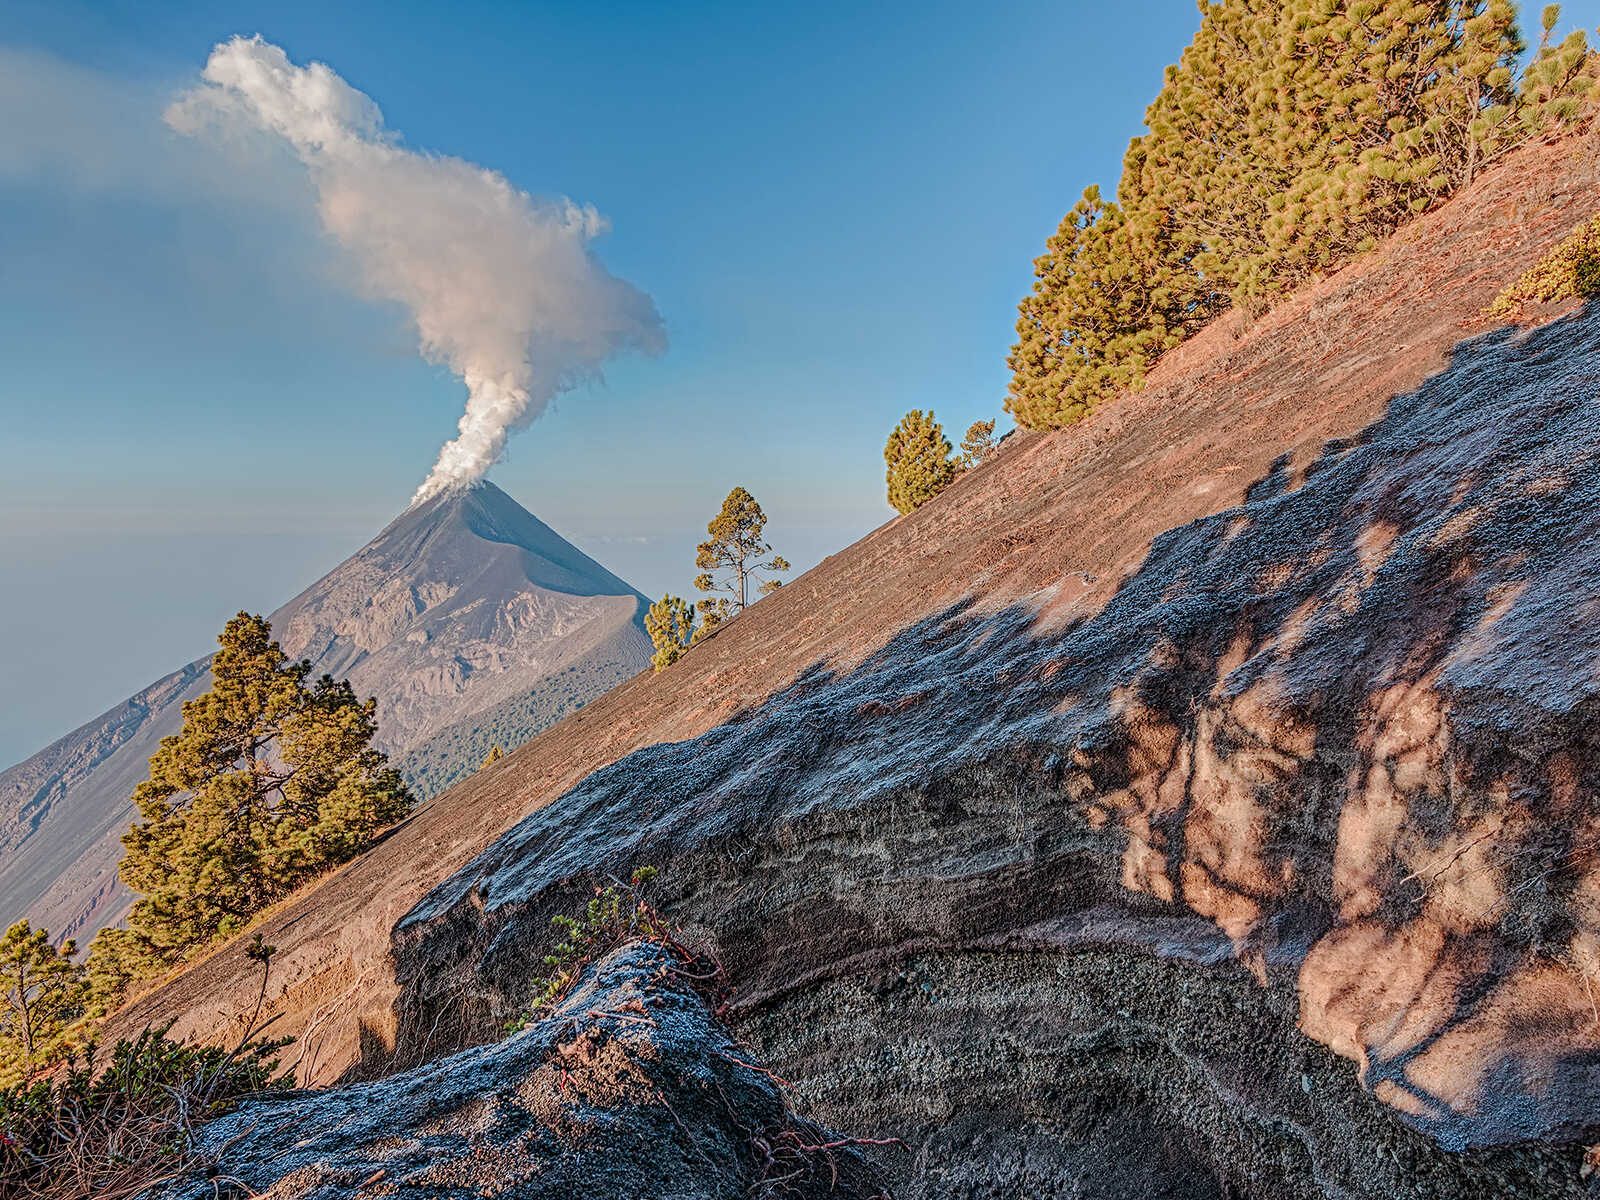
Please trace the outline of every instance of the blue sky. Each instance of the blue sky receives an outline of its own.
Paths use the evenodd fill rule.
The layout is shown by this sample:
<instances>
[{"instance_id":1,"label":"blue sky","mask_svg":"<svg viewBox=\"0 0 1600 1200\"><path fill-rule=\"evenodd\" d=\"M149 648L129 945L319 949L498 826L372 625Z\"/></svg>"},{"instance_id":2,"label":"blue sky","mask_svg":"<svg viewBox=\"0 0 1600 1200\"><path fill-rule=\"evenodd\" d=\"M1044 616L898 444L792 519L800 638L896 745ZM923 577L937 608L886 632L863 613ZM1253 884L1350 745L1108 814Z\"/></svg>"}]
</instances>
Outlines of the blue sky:
<instances>
[{"instance_id":1,"label":"blue sky","mask_svg":"<svg viewBox=\"0 0 1600 1200\"><path fill-rule=\"evenodd\" d=\"M1189 0L959 4L176 4L11 0L0 36L0 431L7 449L0 498L0 766L21 758L206 648L233 610L271 610L362 543L403 508L461 413L463 385L419 356L404 311L361 298L339 247L322 235L300 164L176 136L160 122L164 105L195 80L215 42L259 32L300 63L320 59L376 101L407 145L494 167L526 191L594 204L613 224L596 249L610 270L653 296L671 341L664 356L614 362L604 385L569 394L521 434L490 477L550 524L649 594L690 591L694 544L729 487L747 485L766 506L773 545L802 570L886 520L880 451L889 428L909 407L934 408L955 439L971 420L1001 416L1015 308L1045 239L1087 182L1114 185L1126 140L1199 20ZM1594 26L1600 0L1568 6L1569 21Z\"/></svg>"}]
</instances>

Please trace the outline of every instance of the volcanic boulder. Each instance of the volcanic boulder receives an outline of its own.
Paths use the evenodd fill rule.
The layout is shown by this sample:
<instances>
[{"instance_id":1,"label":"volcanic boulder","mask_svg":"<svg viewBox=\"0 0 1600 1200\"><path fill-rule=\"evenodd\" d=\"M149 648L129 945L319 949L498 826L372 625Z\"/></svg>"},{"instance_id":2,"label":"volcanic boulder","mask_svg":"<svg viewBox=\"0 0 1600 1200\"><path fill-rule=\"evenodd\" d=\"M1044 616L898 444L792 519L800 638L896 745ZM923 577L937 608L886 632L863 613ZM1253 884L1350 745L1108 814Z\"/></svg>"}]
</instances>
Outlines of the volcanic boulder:
<instances>
[{"instance_id":1,"label":"volcanic boulder","mask_svg":"<svg viewBox=\"0 0 1600 1200\"><path fill-rule=\"evenodd\" d=\"M216 1200L218 1180L228 1180L276 1200L341 1200L357 1196L438 1200L502 1195L531 1200L607 1197L737 1200L762 1196L862 1200L882 1193L875 1170L847 1140L790 1113L779 1084L711 1017L675 955L653 942L633 942L597 962L552 1015L500 1041L380 1081L260 1099L205 1127L197 1150L210 1169L161 1192L170 1200Z\"/></svg>"}]
</instances>

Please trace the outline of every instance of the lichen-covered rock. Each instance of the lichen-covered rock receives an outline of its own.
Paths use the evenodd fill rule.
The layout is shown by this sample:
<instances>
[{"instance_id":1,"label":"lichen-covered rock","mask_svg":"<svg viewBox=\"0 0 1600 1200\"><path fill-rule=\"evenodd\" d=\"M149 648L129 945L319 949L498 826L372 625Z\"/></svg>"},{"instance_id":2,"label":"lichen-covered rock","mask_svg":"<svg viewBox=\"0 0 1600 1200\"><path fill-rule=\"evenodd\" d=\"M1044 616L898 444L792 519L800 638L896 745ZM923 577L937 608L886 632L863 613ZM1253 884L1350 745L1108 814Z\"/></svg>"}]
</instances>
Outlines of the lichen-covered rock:
<instances>
[{"instance_id":1,"label":"lichen-covered rock","mask_svg":"<svg viewBox=\"0 0 1600 1200\"><path fill-rule=\"evenodd\" d=\"M595 774L524 821L415 908L397 930L401 1061L482 1036L521 1003L537 933L592 876L644 862L661 867L666 910L714 939L736 988L735 1023L836 1124L908 1138L916 1155L899 1166L901 1195L1579 1196L1583 1142L1600 1133L1600 529L1600 311L1523 334L1505 330L1462 346L1450 366L1357 435L1333 441L1304 472L1273 469L1238 507L1169 531L1101 608L1064 585L1002 609L963 606L909 629L852 671L811 670L778 696L694 740L644 749Z\"/></svg>"},{"instance_id":2,"label":"lichen-covered rock","mask_svg":"<svg viewBox=\"0 0 1600 1200\"><path fill-rule=\"evenodd\" d=\"M553 1015L508 1038L381 1081L259 1099L204 1128L199 1152L212 1164L205 1173L165 1189L166 1200L216 1200L217 1195L254 1195L263 1200L423 1200L604 1198L737 1200L770 1195L864 1200L882 1193L874 1171L848 1142L790 1114L777 1082L711 1017L673 953L643 940L623 946L596 964Z\"/></svg>"}]
</instances>

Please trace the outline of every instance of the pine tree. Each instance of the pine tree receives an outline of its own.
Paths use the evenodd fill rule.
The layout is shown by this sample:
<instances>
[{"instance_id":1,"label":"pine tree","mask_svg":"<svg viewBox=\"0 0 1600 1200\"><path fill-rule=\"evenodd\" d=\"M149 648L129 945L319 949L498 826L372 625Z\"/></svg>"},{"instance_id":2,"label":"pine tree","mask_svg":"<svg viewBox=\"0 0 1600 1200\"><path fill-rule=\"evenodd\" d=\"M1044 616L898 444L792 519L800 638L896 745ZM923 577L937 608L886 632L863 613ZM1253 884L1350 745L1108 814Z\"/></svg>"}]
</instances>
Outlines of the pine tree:
<instances>
[{"instance_id":1,"label":"pine tree","mask_svg":"<svg viewBox=\"0 0 1600 1200\"><path fill-rule=\"evenodd\" d=\"M1163 88L1145 112L1146 133L1134 139L1125 158L1118 199L1134 222L1163 229L1164 239L1146 250L1160 252L1143 264L1137 284L1152 291L1165 287L1169 294L1166 302L1152 302L1151 316L1161 324L1141 346L1141 371L1176 337L1186 337L1223 307L1226 295L1240 286L1240 268L1264 250L1263 225L1274 200L1292 180L1295 151L1283 143L1275 111L1280 91L1291 88L1292 63L1281 58L1280 16L1284 0L1226 0L1200 4L1201 27L1177 64L1166 69Z\"/></svg>"},{"instance_id":2,"label":"pine tree","mask_svg":"<svg viewBox=\"0 0 1600 1200\"><path fill-rule=\"evenodd\" d=\"M1021 301L1007 407L1024 427L1053 427L1075 422L1119 389L1137 389L1156 360L1234 303L1256 304L1363 251L1472 181L1488 164L1530 138L1585 118L1600 97L1600 67L1581 32L1555 42L1558 9L1544 10L1540 46L1518 85L1514 72L1524 49L1512 0L1200 0L1201 26L1145 114L1146 131L1131 142L1114 202L1090 187L1037 259L1034 291Z\"/></svg>"},{"instance_id":3,"label":"pine tree","mask_svg":"<svg viewBox=\"0 0 1600 1200\"><path fill-rule=\"evenodd\" d=\"M184 705L182 732L166 738L150 761L150 776L133 794L141 818L123 838L122 880L143 896L133 906L128 925L160 962L171 962L212 938L236 931L255 913L313 875L366 849L378 831L404 814L411 800L400 775L370 743L376 734L375 701L358 702L349 684L324 677L307 687L310 663L290 661L277 645L265 620L241 612L223 631L212 663L213 689Z\"/></svg>"},{"instance_id":4,"label":"pine tree","mask_svg":"<svg viewBox=\"0 0 1600 1200\"><path fill-rule=\"evenodd\" d=\"M504 756L504 752L500 744L494 744L490 751L480 766L480 770L488 767L499 761Z\"/></svg>"},{"instance_id":5,"label":"pine tree","mask_svg":"<svg viewBox=\"0 0 1600 1200\"><path fill-rule=\"evenodd\" d=\"M665 593L661 600L651 605L645 617L646 630L656 649L651 663L657 673L680 659L696 638L694 608L681 598Z\"/></svg>"},{"instance_id":6,"label":"pine tree","mask_svg":"<svg viewBox=\"0 0 1600 1200\"><path fill-rule=\"evenodd\" d=\"M1510 0L1387 0L1329 6L1314 0L1299 0L1287 10L1284 42L1304 65L1281 108L1280 127L1293 128L1290 182L1265 226L1268 243L1261 270L1283 288L1366 249L1410 219L1470 183L1489 161L1509 148L1518 100L1513 71L1524 48Z\"/></svg>"},{"instance_id":7,"label":"pine tree","mask_svg":"<svg viewBox=\"0 0 1600 1200\"><path fill-rule=\"evenodd\" d=\"M690 646L709 636L722 625L731 620L738 610L733 601L726 597L700 599L694 607L700 619L699 627L695 629L690 639Z\"/></svg>"},{"instance_id":8,"label":"pine tree","mask_svg":"<svg viewBox=\"0 0 1600 1200\"><path fill-rule=\"evenodd\" d=\"M956 476L956 463L951 460L952 447L932 411L913 410L905 415L889 436L885 448L887 495L889 504L902 514L909 513L941 492Z\"/></svg>"},{"instance_id":9,"label":"pine tree","mask_svg":"<svg viewBox=\"0 0 1600 1200\"><path fill-rule=\"evenodd\" d=\"M762 540L767 518L753 496L744 487L735 487L727 496L718 515L708 523L709 540L698 545L696 564L702 572L693 582L698 591L727 593L727 601L719 607L715 602L702 601L700 606L703 617L714 620L713 626L736 615L749 604L749 591L759 572L786 572L791 565L779 555L763 559L773 548Z\"/></svg>"},{"instance_id":10,"label":"pine tree","mask_svg":"<svg viewBox=\"0 0 1600 1200\"><path fill-rule=\"evenodd\" d=\"M1196 331L1218 308L1218 301L1199 280L1189 261L1192 253L1177 242L1169 215L1147 205L1129 213L1090 186L1035 263L1037 280L1033 292L1021 302L1017 343L1007 361L1014 372L1006 407L1021 425L1034 428L1062 426L1080 419L1120 388L1139 388L1155 359Z\"/></svg>"},{"instance_id":11,"label":"pine tree","mask_svg":"<svg viewBox=\"0 0 1600 1200\"><path fill-rule=\"evenodd\" d=\"M996 422L992 420L974 422L969 428L962 441L959 465L961 470L969 470L981 465L996 448L996 442L993 435Z\"/></svg>"},{"instance_id":12,"label":"pine tree","mask_svg":"<svg viewBox=\"0 0 1600 1200\"><path fill-rule=\"evenodd\" d=\"M1535 54L1526 69L1519 86L1517 123L1508 133L1519 142L1581 119L1600 97L1600 63L1589 49L1584 31L1576 30L1559 42L1552 41L1559 18L1559 5L1545 6L1541 16L1541 38Z\"/></svg>"},{"instance_id":13,"label":"pine tree","mask_svg":"<svg viewBox=\"0 0 1600 1200\"><path fill-rule=\"evenodd\" d=\"M12 924L0 938L0 1086L15 1086L66 1055L77 1024L84 1015L89 991L84 969L71 961L76 945L70 940L59 949L51 945L45 930L33 930L26 919Z\"/></svg>"},{"instance_id":14,"label":"pine tree","mask_svg":"<svg viewBox=\"0 0 1600 1200\"><path fill-rule=\"evenodd\" d=\"M91 1017L100 1018L119 1007L135 983L159 972L161 965L145 940L131 930L109 927L99 931L91 942L86 966L89 989L88 1013Z\"/></svg>"}]
</instances>

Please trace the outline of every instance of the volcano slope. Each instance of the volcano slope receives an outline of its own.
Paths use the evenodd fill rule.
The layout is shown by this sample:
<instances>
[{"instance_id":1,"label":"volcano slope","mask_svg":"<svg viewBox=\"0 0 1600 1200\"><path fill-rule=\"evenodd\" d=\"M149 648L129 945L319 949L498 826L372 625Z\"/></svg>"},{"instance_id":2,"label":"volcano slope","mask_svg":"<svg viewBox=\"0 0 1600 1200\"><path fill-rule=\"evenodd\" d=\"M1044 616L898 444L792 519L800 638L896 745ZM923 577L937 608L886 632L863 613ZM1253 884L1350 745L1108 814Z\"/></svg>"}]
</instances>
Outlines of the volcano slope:
<instances>
[{"instance_id":1,"label":"volcano slope","mask_svg":"<svg viewBox=\"0 0 1600 1200\"><path fill-rule=\"evenodd\" d=\"M1274 1196L1332 1194L1551 1194L1541 1158L1452 1160L1396 1133L1339 1068L1294 1029L1360 1063L1362 1082L1402 1120L1451 1149L1600 1133L1600 1029L1590 997L1600 970L1600 727L1600 308L1519 337L1503 331L1461 348L1451 365L1357 436L1332 443L1292 490L1284 470L1266 475L1245 504L1166 533L1097 613L1046 596L987 612L964 603L914 626L851 670L814 669L769 702L700 737L631 754L532 815L419 905L400 926L402 1056L421 1050L422 1033L478 1036L525 999L551 913L574 903L575 883L649 862L670 882L662 904L715 947L735 982L745 1034L837 1126L907 1137L921 1152L905 1194L947 1195L956 1184L1074 1195L1109 1166L1100 1148L1130 1112L1147 1131L1115 1136L1121 1174L1153 1143L1239 1188Z\"/></svg>"},{"instance_id":2,"label":"volcano slope","mask_svg":"<svg viewBox=\"0 0 1600 1200\"><path fill-rule=\"evenodd\" d=\"M396 757L413 789L428 796L480 765L495 739L509 746L647 666L650 650L642 625L643 596L564 540L494 485L485 483L411 507L354 555L269 617L275 635L290 656L312 660L313 672L350 680L359 695L378 699L379 746ZM209 658L202 657L0 775L0 925L23 916L59 937L87 938L122 917L132 897L116 875L124 834L136 814L130 798L160 740L180 730L183 704L210 689Z\"/></svg>"},{"instance_id":3,"label":"volcano slope","mask_svg":"<svg viewBox=\"0 0 1600 1200\"><path fill-rule=\"evenodd\" d=\"M734 1026L830 1127L906 1138L912 1153L884 1158L901 1195L1581 1195L1582 1139L1593 1136L1597 1075L1594 721L1599 323L1571 314L1525 337L1498 332L1453 351L1494 293L1600 202L1592 158L1569 143L1529 148L1378 250L1248 326L1232 316L1164 360L1148 387L1056 435L1011 440L996 460L763 601L662 675L630 681L418 812L378 848L272 918L263 933L280 950L271 1009L303 1044L302 1077L376 1074L489 1038L524 1001L555 912L571 910L596 875L644 862L661 866L664 907L720 953L732 981ZM201 964L122 1015L121 1028L176 1016L180 1033L223 1035L216 1013L246 1010L249 975L236 948Z\"/></svg>"}]
</instances>

